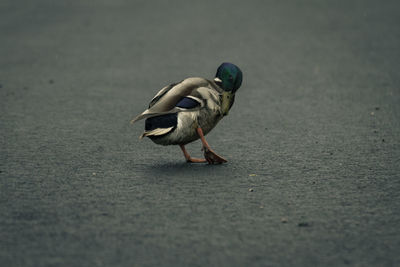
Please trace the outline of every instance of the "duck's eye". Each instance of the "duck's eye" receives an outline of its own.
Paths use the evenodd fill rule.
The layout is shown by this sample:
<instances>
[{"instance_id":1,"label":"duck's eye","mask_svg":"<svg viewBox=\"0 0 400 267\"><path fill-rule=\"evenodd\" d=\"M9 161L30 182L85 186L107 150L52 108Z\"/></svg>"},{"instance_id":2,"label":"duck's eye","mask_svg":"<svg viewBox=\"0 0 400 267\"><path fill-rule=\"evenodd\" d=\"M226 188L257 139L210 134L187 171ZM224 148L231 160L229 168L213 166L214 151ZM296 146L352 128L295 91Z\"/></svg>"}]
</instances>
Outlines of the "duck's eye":
<instances>
[{"instance_id":1,"label":"duck's eye","mask_svg":"<svg viewBox=\"0 0 400 267\"><path fill-rule=\"evenodd\" d=\"M233 81L233 77L230 75L228 79L231 81Z\"/></svg>"}]
</instances>

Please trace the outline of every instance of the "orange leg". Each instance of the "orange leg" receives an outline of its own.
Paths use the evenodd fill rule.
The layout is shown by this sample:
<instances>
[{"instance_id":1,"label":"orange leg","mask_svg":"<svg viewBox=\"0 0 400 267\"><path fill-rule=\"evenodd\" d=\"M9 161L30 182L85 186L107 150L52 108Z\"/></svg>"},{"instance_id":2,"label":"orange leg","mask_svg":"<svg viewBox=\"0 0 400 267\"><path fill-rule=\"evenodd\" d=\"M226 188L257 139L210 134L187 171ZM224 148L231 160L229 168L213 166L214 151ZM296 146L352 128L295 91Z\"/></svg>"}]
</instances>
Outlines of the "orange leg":
<instances>
[{"instance_id":1,"label":"orange leg","mask_svg":"<svg viewBox=\"0 0 400 267\"><path fill-rule=\"evenodd\" d=\"M210 147L204 136L202 129L199 126L197 129L197 132L200 137L201 141L203 145L204 156L208 163L211 164L221 164L227 162L227 160L216 154Z\"/></svg>"},{"instance_id":2,"label":"orange leg","mask_svg":"<svg viewBox=\"0 0 400 267\"><path fill-rule=\"evenodd\" d=\"M206 159L202 159L194 158L190 157L189 153L187 151L184 146L185 145L179 145L183 153L185 158L188 163L203 163L207 162Z\"/></svg>"}]
</instances>

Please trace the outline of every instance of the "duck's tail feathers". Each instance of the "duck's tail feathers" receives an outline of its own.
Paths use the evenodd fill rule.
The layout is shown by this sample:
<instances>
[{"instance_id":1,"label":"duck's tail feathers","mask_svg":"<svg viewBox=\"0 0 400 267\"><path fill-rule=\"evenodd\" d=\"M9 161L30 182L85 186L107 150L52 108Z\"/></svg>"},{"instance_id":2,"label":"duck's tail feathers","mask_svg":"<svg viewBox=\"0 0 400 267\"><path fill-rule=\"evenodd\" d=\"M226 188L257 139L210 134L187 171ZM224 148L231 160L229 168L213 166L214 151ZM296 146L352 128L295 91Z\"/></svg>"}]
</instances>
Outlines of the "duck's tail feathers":
<instances>
[{"instance_id":1,"label":"duck's tail feathers","mask_svg":"<svg viewBox=\"0 0 400 267\"><path fill-rule=\"evenodd\" d=\"M143 114L143 113L139 115L131 120L130 123L133 124L137 121L138 121L147 117L146 115L148 114Z\"/></svg>"},{"instance_id":2,"label":"duck's tail feathers","mask_svg":"<svg viewBox=\"0 0 400 267\"><path fill-rule=\"evenodd\" d=\"M145 137L152 136L158 136L163 135L168 133L174 129L174 127L171 127L167 128L158 128L151 130L146 131L138 138L141 139Z\"/></svg>"},{"instance_id":3,"label":"duck's tail feathers","mask_svg":"<svg viewBox=\"0 0 400 267\"><path fill-rule=\"evenodd\" d=\"M138 121L144 119L148 118L162 115L167 114L169 114L177 111L173 110L165 112L149 112L147 109L146 111L136 117L129 122L132 124L133 124Z\"/></svg>"}]
</instances>

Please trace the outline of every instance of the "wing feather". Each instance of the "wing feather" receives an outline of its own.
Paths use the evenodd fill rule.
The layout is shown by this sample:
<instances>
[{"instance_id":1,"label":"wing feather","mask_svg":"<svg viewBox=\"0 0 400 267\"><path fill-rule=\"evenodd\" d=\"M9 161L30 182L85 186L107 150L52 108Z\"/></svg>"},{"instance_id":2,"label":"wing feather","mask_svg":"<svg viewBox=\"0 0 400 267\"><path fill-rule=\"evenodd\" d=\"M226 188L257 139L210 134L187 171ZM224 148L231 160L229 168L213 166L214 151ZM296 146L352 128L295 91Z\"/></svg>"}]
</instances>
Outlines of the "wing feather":
<instances>
[{"instance_id":1,"label":"wing feather","mask_svg":"<svg viewBox=\"0 0 400 267\"><path fill-rule=\"evenodd\" d=\"M179 111L176 109L176 105L183 97L190 96L194 90L200 87L208 87L210 82L208 80L201 78L187 78L179 83L170 85L165 87L159 91L156 95L151 101L148 109L133 119L130 123L133 123L139 120L150 117L159 115Z\"/></svg>"}]
</instances>

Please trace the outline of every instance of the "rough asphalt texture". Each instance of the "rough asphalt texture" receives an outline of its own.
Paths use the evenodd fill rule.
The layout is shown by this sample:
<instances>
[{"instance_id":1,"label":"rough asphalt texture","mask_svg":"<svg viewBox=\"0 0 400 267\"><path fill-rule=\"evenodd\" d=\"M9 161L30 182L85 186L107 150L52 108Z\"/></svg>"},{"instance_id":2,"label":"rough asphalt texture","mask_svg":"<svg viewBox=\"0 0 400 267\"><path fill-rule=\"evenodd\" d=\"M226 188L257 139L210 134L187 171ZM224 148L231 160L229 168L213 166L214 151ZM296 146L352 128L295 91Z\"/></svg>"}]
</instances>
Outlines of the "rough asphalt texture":
<instances>
[{"instance_id":1,"label":"rough asphalt texture","mask_svg":"<svg viewBox=\"0 0 400 267\"><path fill-rule=\"evenodd\" d=\"M122 1L21 1L1 0L0 6L0 266L396 266L400 266L400 74L399 1ZM144 110L152 96L164 85L192 76L213 77L218 65L225 61L235 62L243 70L245 79L230 114L206 137L214 150L229 160L227 164L216 166L186 164L179 148L157 146L149 140L137 140L143 129L143 121L131 127L128 120ZM201 156L200 141L187 147L193 156Z\"/></svg>"}]
</instances>

